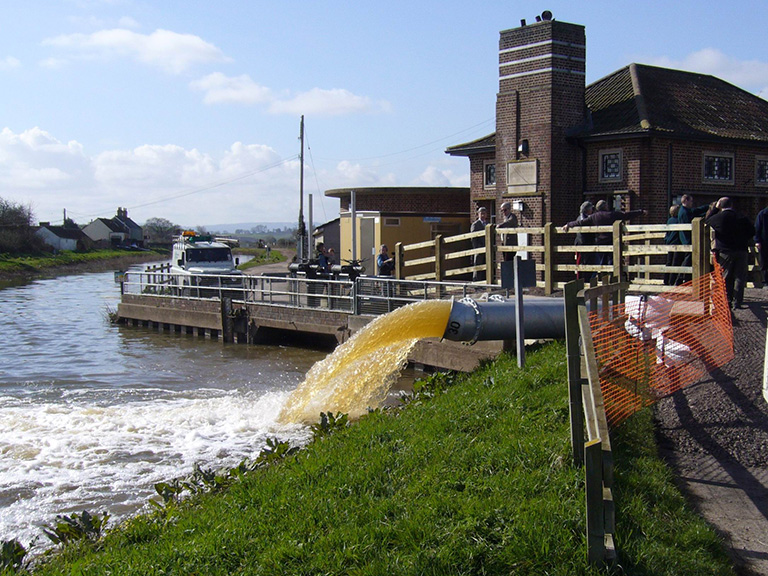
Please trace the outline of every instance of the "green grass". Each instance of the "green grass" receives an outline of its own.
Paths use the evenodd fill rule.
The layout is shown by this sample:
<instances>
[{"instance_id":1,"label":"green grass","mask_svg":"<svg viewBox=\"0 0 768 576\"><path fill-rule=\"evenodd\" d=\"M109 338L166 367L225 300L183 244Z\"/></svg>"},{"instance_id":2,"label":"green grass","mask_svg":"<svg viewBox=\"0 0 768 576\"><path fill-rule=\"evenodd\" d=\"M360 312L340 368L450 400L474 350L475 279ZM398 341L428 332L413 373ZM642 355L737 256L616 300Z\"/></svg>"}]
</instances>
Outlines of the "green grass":
<instances>
[{"instance_id":1,"label":"green grass","mask_svg":"<svg viewBox=\"0 0 768 576\"><path fill-rule=\"evenodd\" d=\"M266 264L283 262L287 259L278 249L272 249L268 258L265 249L253 248L238 248L235 253L235 256L242 255L253 255L252 259L238 266L238 270L246 270L250 268L257 267Z\"/></svg>"},{"instance_id":2,"label":"green grass","mask_svg":"<svg viewBox=\"0 0 768 576\"><path fill-rule=\"evenodd\" d=\"M25 256L16 256L0 255L0 273L28 273L33 274L63 266L104 261L120 258L135 258L139 255L146 255L146 252L134 252L122 250L113 250L98 250L87 252L80 252L64 251L57 254L41 254Z\"/></svg>"},{"instance_id":3,"label":"green grass","mask_svg":"<svg viewBox=\"0 0 768 576\"><path fill-rule=\"evenodd\" d=\"M199 495L164 513L136 517L108 534L101 542L68 547L37 568L36 574L89 574L152 575L156 574L363 575L541 575L606 574L586 562L583 470L570 465L565 356L564 346L558 342L528 353L526 369L518 370L515 359L504 356L469 375L458 376L454 385L430 399L418 398L402 410L373 412L352 426L319 439L281 463L248 474L220 493ZM717 536L685 504L667 468L657 459L650 414L646 410L623 425L614 436L619 564L612 573L640 575L734 574Z\"/></svg>"}]
</instances>

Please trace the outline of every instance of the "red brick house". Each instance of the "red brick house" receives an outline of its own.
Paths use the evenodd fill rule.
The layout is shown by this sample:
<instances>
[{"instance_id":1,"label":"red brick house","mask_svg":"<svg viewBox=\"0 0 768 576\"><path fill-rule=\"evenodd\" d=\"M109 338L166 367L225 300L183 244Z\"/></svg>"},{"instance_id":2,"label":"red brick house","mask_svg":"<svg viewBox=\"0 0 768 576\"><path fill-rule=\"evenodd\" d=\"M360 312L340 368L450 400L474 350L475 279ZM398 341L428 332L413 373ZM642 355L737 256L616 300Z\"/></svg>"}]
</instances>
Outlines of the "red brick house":
<instances>
[{"instance_id":1,"label":"red brick house","mask_svg":"<svg viewBox=\"0 0 768 576\"><path fill-rule=\"evenodd\" d=\"M768 101L712 76L633 63L585 87L586 43L583 26L553 20L550 13L543 13L541 21L500 32L496 132L475 141L447 148L448 155L469 157L471 177L471 208L486 206L494 216L503 200L513 201L521 226L538 226L550 221L560 225L576 218L581 201L603 199L623 210L644 208L650 213L638 223L666 223L668 207L684 193L693 193L696 205L708 203L726 195L734 198L736 208L753 218L768 202Z\"/></svg>"}]
</instances>

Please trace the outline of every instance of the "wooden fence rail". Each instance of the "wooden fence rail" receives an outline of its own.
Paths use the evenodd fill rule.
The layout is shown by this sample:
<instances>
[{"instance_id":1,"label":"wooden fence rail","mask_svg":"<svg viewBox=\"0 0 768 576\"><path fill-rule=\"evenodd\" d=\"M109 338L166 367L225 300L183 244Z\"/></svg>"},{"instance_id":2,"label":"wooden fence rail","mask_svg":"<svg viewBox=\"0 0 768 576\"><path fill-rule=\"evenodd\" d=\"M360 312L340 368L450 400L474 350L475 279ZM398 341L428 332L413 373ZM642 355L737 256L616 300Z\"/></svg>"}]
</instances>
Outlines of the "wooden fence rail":
<instances>
[{"instance_id":1,"label":"wooden fence rail","mask_svg":"<svg viewBox=\"0 0 768 576\"><path fill-rule=\"evenodd\" d=\"M702 219L696 219L690 224L645 224L635 225L617 222L612 226L594 226L570 229L566 232L550 223L540 227L499 228L489 224L485 230L446 237L439 234L434 240L412 244L397 243L395 250L395 275L398 279L447 281L479 279L484 284L497 284L501 282L500 263L519 254L536 260L537 284L547 295L562 288L577 275L609 274L616 280L629 282L631 289L651 292L665 290L664 274L682 274L692 278L697 278L711 271L709 228ZM611 232L613 244L582 246L573 245L577 232L598 233ZM677 232L690 229L692 241L691 245L665 245L664 239L667 232ZM576 252L583 254L610 255L613 264L576 264ZM756 286L761 285L757 252L752 249L750 263L750 277ZM669 266L666 259L669 252L691 257L686 265ZM513 245L506 245L505 240L511 234L514 238ZM483 246L472 247L473 240Z\"/></svg>"}]
</instances>

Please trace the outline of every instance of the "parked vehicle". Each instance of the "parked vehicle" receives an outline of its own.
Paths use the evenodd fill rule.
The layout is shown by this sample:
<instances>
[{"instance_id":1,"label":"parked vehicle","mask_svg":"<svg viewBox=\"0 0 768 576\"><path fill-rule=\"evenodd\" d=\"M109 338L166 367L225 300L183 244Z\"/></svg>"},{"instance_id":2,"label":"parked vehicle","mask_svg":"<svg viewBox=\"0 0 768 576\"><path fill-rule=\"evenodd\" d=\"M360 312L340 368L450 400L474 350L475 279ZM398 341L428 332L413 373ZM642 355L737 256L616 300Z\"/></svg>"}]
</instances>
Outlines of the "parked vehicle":
<instances>
[{"instance_id":1,"label":"parked vehicle","mask_svg":"<svg viewBox=\"0 0 768 576\"><path fill-rule=\"evenodd\" d=\"M199 235L192 231L186 231L174 241L170 271L176 280L176 287L181 295L189 296L212 297L219 296L222 289L231 290L243 289L243 272L236 268L239 262L232 254L230 246L208 235Z\"/></svg>"}]
</instances>

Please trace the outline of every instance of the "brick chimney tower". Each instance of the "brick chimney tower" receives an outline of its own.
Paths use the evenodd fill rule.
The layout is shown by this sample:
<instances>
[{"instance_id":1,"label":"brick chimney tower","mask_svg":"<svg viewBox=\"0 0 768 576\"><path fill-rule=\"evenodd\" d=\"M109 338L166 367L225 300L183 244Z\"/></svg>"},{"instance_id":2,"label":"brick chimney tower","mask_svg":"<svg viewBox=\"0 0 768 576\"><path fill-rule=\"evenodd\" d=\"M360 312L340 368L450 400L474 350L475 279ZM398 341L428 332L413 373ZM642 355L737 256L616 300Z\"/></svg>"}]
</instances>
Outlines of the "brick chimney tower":
<instances>
[{"instance_id":1,"label":"brick chimney tower","mask_svg":"<svg viewBox=\"0 0 768 576\"><path fill-rule=\"evenodd\" d=\"M582 155L577 145L565 141L567 133L585 121L585 31L583 26L553 20L550 12L546 11L535 22L527 25L523 19L520 27L500 32L499 53L499 91L497 95L496 124L496 176L497 196L510 201L522 201L524 208L519 219L521 225L538 226L550 221L559 224L576 218L582 195Z\"/></svg>"}]
</instances>

